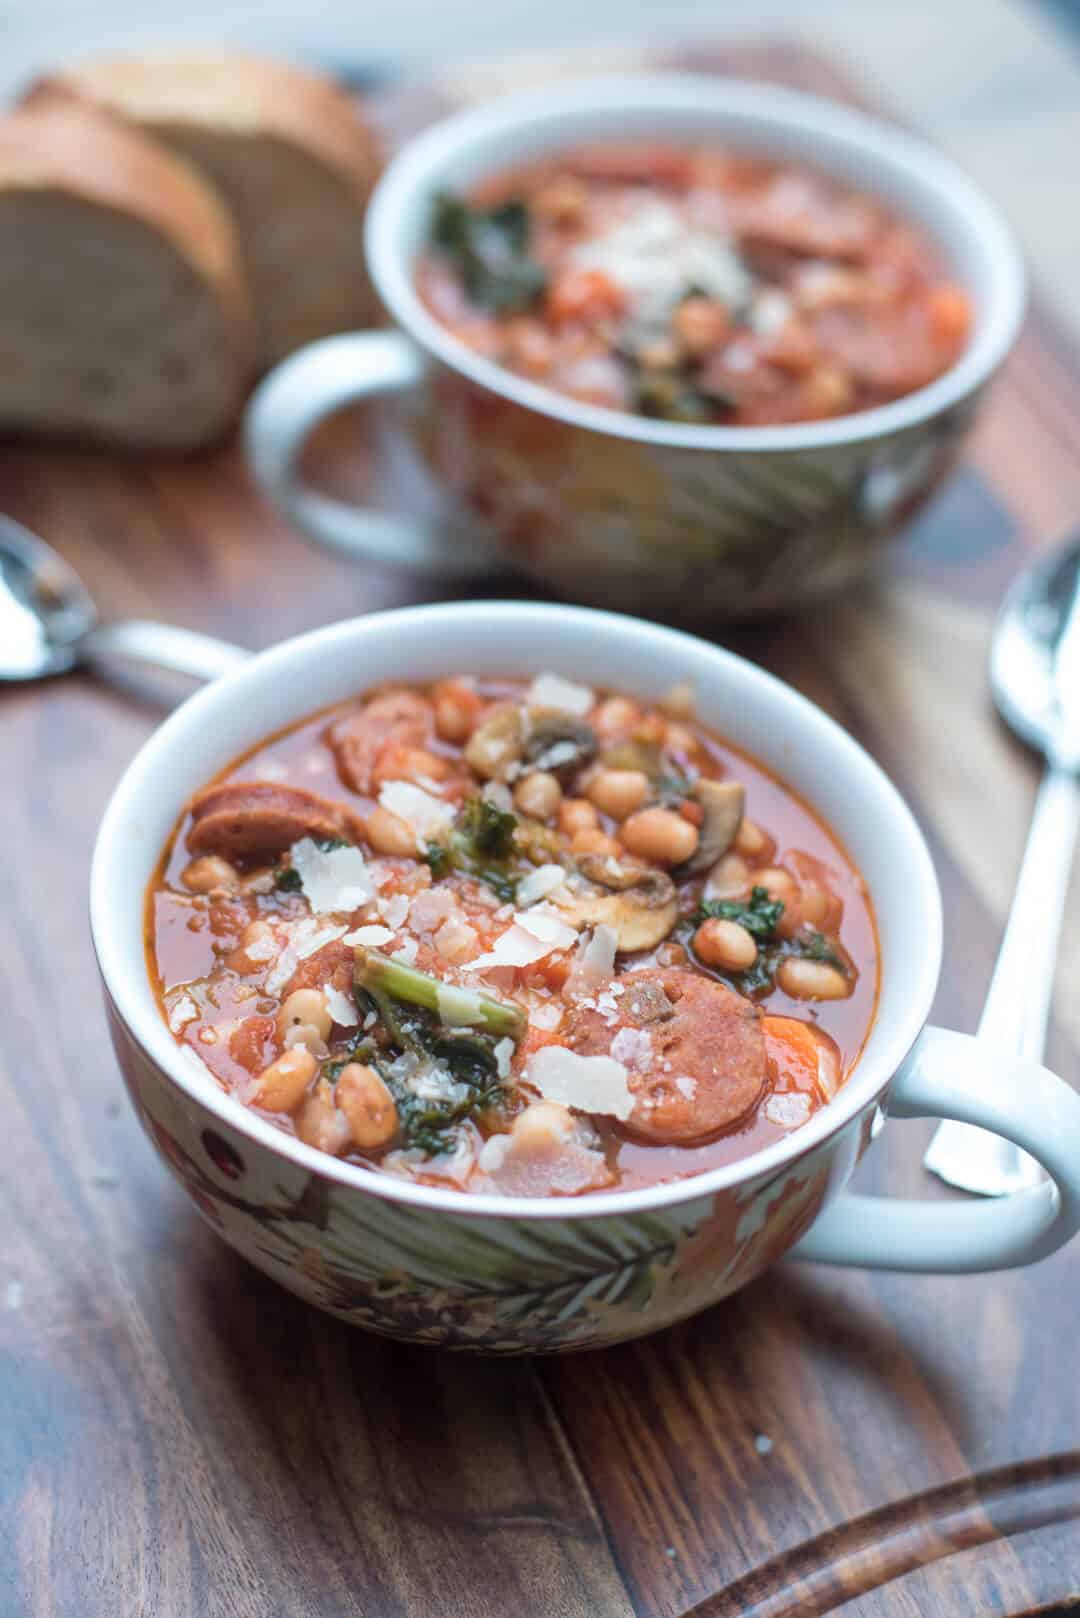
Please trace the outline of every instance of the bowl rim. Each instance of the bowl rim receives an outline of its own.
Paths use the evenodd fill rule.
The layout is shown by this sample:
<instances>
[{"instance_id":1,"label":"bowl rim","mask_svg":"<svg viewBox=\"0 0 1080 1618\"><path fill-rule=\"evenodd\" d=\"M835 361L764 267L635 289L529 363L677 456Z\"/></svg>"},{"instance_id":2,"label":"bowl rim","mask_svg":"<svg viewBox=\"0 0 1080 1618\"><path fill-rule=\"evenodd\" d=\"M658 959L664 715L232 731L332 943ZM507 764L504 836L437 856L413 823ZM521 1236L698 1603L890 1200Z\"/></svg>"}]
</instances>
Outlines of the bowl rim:
<instances>
[{"instance_id":1,"label":"bowl rim","mask_svg":"<svg viewBox=\"0 0 1080 1618\"><path fill-rule=\"evenodd\" d=\"M745 659L684 632L618 614L573 606L502 601L449 603L394 609L332 624L280 642L191 696L144 742L118 782L106 808L95 843L90 878L90 925L94 950L109 1002L143 1056L189 1099L256 1144L343 1187L406 1206L464 1216L524 1220L625 1216L682 1204L779 1173L836 1136L879 1099L925 1026L940 974L943 933L941 895L928 848L911 810L879 765L840 725L789 685ZM689 646L712 662L719 681L733 668L743 683L753 685L765 709L779 706L826 737L889 813L892 838L901 840L916 887L925 927L920 957L903 963L904 1014L883 1028L879 1003L870 1037L881 1046L872 1068L863 1055L835 1097L798 1130L763 1150L686 1179L629 1190L585 1193L572 1198L501 1197L427 1186L343 1162L284 1133L193 1070L157 1006L141 950L137 953L141 971L127 971L123 935L132 918L118 915L113 899L132 824L139 824L140 806L154 796L157 765L191 738L204 737L216 711L269 683L293 687L307 665L348 652L364 637L383 628L405 640L451 622L474 627L480 621L545 628L632 636L675 653ZM142 931L142 907L133 922Z\"/></svg>"},{"instance_id":2,"label":"bowl rim","mask_svg":"<svg viewBox=\"0 0 1080 1618\"><path fill-rule=\"evenodd\" d=\"M977 391L999 367L1015 340L1026 307L1026 277L1022 259L1005 221L957 165L926 142L889 123L825 98L761 82L689 73L660 73L584 79L560 86L520 91L447 117L406 143L385 169L370 199L365 225L366 256L375 287L384 305L420 348L479 385L543 415L613 437L648 444L694 449L788 452L862 443L921 424ZM824 421L764 427L700 426L663 422L576 401L512 373L468 348L427 311L412 284L411 265L396 249L401 220L437 183L440 170L464 151L534 123L542 129L585 112L653 111L715 112L719 118L770 119L779 132L825 137L892 170L949 210L981 252L987 266L988 300L961 358L935 381L891 403ZM557 138L537 149L558 149Z\"/></svg>"}]
</instances>

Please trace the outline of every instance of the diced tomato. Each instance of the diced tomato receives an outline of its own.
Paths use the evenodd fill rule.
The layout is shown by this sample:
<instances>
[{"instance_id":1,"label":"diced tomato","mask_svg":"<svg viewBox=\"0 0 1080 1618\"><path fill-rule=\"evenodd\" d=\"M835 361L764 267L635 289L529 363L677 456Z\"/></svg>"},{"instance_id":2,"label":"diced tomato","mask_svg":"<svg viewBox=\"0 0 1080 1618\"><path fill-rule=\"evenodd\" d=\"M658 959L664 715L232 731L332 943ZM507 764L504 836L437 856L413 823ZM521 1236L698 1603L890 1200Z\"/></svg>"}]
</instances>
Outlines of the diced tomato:
<instances>
[{"instance_id":1,"label":"diced tomato","mask_svg":"<svg viewBox=\"0 0 1080 1618\"><path fill-rule=\"evenodd\" d=\"M550 319L558 324L573 322L593 322L619 314L624 307L625 295L616 282L602 270L571 267L557 274L549 287L546 303L546 311Z\"/></svg>"},{"instance_id":2,"label":"diced tomato","mask_svg":"<svg viewBox=\"0 0 1080 1618\"><path fill-rule=\"evenodd\" d=\"M929 293L929 307L931 330L936 341L951 349L959 349L967 337L971 320L971 307L967 294L958 286L946 284L934 289Z\"/></svg>"},{"instance_id":3,"label":"diced tomato","mask_svg":"<svg viewBox=\"0 0 1080 1618\"><path fill-rule=\"evenodd\" d=\"M231 1034L229 1041L229 1054L234 1061L252 1073L260 1072L273 1060L277 1053L275 1018L265 1016L251 1016L242 1020Z\"/></svg>"}]
</instances>

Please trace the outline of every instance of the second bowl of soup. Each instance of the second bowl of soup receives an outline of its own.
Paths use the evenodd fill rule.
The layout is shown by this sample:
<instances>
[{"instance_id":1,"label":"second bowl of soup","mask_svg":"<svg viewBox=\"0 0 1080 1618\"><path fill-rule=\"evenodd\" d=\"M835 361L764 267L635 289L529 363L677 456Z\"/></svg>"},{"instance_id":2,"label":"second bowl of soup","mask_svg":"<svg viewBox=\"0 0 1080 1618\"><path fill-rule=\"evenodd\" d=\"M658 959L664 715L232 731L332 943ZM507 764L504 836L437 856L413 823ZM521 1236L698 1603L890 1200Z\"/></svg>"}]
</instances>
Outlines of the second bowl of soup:
<instances>
[{"instance_id":1,"label":"second bowl of soup","mask_svg":"<svg viewBox=\"0 0 1080 1618\"><path fill-rule=\"evenodd\" d=\"M1011 345L1024 305L1023 271L1005 228L952 165L904 133L838 106L772 87L687 76L605 80L522 94L448 120L406 146L381 179L368 214L365 242L373 279L398 330L336 337L292 356L256 392L246 426L253 467L266 492L312 535L356 557L460 573L510 566L575 599L689 620L734 618L795 607L854 578L932 493L954 460L984 388ZM353 507L305 485L294 466L306 437L322 417L350 401L380 397L387 509Z\"/></svg>"}]
</instances>

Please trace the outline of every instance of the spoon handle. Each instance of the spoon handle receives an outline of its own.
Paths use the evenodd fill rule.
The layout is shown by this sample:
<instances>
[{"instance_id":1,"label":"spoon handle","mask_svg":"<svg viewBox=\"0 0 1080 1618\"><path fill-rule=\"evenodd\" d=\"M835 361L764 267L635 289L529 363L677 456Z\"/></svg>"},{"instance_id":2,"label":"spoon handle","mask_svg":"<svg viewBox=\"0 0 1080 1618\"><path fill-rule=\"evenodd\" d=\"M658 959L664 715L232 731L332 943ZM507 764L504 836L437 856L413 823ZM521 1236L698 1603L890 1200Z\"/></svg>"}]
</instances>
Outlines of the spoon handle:
<instances>
[{"instance_id":1,"label":"spoon handle","mask_svg":"<svg viewBox=\"0 0 1080 1618\"><path fill-rule=\"evenodd\" d=\"M995 1049L1036 1064L1042 1060L1050 1011L1060 931L1080 815L1080 783L1074 773L1052 766L1047 769L1039 789L1010 913L978 1029L978 1037L993 1043ZM924 1166L952 1185L984 1195L999 1195L1039 1181L1038 1165L1008 1141L966 1124L946 1123L938 1129L924 1158Z\"/></svg>"},{"instance_id":2,"label":"spoon handle","mask_svg":"<svg viewBox=\"0 0 1080 1618\"><path fill-rule=\"evenodd\" d=\"M142 620L126 620L97 626L79 644L80 657L91 662L108 662L114 659L132 660L177 673L208 681L237 669L252 654L241 648L207 635L180 627Z\"/></svg>"},{"instance_id":3,"label":"spoon handle","mask_svg":"<svg viewBox=\"0 0 1080 1618\"><path fill-rule=\"evenodd\" d=\"M978 1028L978 1035L1026 1061L1042 1062L1052 997L1059 939L1080 815L1080 784L1074 774L1053 766L1047 769L1039 789L1008 921Z\"/></svg>"}]
</instances>

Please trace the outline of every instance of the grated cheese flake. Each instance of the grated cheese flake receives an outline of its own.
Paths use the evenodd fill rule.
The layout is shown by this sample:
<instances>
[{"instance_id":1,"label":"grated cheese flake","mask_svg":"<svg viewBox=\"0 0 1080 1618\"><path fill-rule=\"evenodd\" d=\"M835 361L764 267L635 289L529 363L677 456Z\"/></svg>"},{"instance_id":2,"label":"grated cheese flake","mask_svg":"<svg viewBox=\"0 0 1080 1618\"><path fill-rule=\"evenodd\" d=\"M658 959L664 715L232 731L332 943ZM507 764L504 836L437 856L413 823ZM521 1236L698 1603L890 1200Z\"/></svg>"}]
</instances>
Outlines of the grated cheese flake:
<instances>
[{"instance_id":1,"label":"grated cheese flake","mask_svg":"<svg viewBox=\"0 0 1080 1618\"><path fill-rule=\"evenodd\" d=\"M547 1045L532 1054L525 1075L544 1098L586 1113L609 1114L621 1120L628 1118L634 1107L634 1098L628 1087L626 1067L609 1056L583 1056L558 1045Z\"/></svg>"},{"instance_id":2,"label":"grated cheese flake","mask_svg":"<svg viewBox=\"0 0 1080 1618\"><path fill-rule=\"evenodd\" d=\"M174 1034L179 1032L187 1023L198 1017L198 1010L192 998L185 993L179 996L173 1003L168 1013L168 1024L170 1029Z\"/></svg>"},{"instance_id":3,"label":"grated cheese flake","mask_svg":"<svg viewBox=\"0 0 1080 1618\"><path fill-rule=\"evenodd\" d=\"M314 913L347 913L368 902L374 895L374 883L362 852L357 848L350 846L322 849L313 839L305 838L293 845L290 851L292 865L299 875L303 892Z\"/></svg>"},{"instance_id":4,"label":"grated cheese flake","mask_svg":"<svg viewBox=\"0 0 1080 1618\"><path fill-rule=\"evenodd\" d=\"M455 807L412 783L401 781L389 781L384 784L379 795L380 805L406 822L420 838L430 838L446 827L455 817Z\"/></svg>"},{"instance_id":5,"label":"grated cheese flake","mask_svg":"<svg viewBox=\"0 0 1080 1618\"><path fill-rule=\"evenodd\" d=\"M295 957L297 961L305 959L332 942L342 937L346 931L346 927L342 924L321 929L307 937L295 947Z\"/></svg>"},{"instance_id":6,"label":"grated cheese flake","mask_svg":"<svg viewBox=\"0 0 1080 1618\"><path fill-rule=\"evenodd\" d=\"M545 898L561 886L565 878L566 873L562 866L551 863L539 866L518 882L516 890L516 899L519 906L525 908Z\"/></svg>"},{"instance_id":7,"label":"grated cheese flake","mask_svg":"<svg viewBox=\"0 0 1080 1618\"><path fill-rule=\"evenodd\" d=\"M595 694L590 688L572 682L553 672L544 672L534 678L525 694L525 701L528 706L552 709L583 717L595 704Z\"/></svg>"},{"instance_id":8,"label":"grated cheese flake","mask_svg":"<svg viewBox=\"0 0 1080 1618\"><path fill-rule=\"evenodd\" d=\"M516 912L513 919L515 924L523 928L534 937L548 944L551 949L568 949L577 942L577 930L571 926L551 908L538 905L524 912Z\"/></svg>"},{"instance_id":9,"label":"grated cheese flake","mask_svg":"<svg viewBox=\"0 0 1080 1618\"><path fill-rule=\"evenodd\" d=\"M376 948L390 941L394 936L394 932L389 928L376 924L368 924L357 928L345 935L343 942L350 947L360 946Z\"/></svg>"},{"instance_id":10,"label":"grated cheese flake","mask_svg":"<svg viewBox=\"0 0 1080 1618\"><path fill-rule=\"evenodd\" d=\"M324 989L327 1006L334 1023L342 1027L355 1027L360 1019L353 999L333 984L329 982Z\"/></svg>"},{"instance_id":11,"label":"grated cheese flake","mask_svg":"<svg viewBox=\"0 0 1080 1618\"><path fill-rule=\"evenodd\" d=\"M796 1092L770 1095L764 1103L763 1114L767 1120L783 1128L795 1128L807 1122L810 1116L810 1098L805 1094Z\"/></svg>"},{"instance_id":12,"label":"grated cheese flake","mask_svg":"<svg viewBox=\"0 0 1080 1618\"><path fill-rule=\"evenodd\" d=\"M509 1076L511 1069L511 1062L515 1048L515 1043L511 1038L505 1037L496 1043L493 1050L493 1054L496 1062L498 1076L503 1080Z\"/></svg>"}]
</instances>

